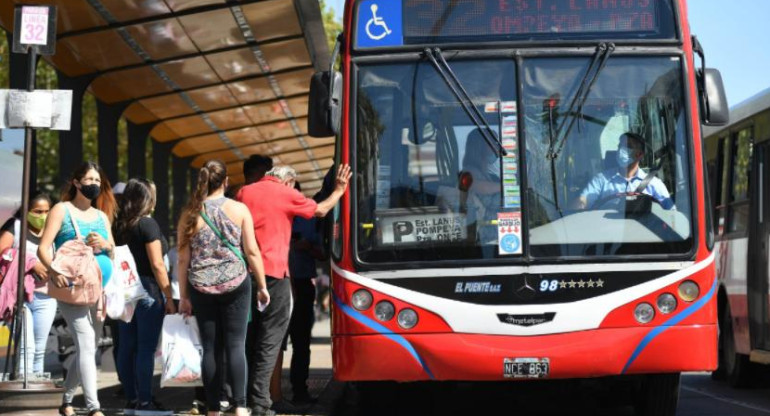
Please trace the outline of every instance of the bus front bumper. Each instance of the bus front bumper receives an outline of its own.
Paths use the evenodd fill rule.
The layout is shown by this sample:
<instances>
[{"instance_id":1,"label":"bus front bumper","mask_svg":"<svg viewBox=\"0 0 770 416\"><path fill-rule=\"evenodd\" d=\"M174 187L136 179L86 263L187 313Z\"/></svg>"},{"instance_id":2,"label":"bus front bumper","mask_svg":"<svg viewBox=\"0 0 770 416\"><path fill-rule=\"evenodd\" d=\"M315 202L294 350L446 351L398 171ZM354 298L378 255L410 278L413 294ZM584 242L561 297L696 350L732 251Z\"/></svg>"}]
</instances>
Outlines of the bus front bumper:
<instances>
[{"instance_id":1,"label":"bus front bumper","mask_svg":"<svg viewBox=\"0 0 770 416\"><path fill-rule=\"evenodd\" d=\"M660 373L713 370L717 365L717 325L685 325L673 326L621 328L606 328L572 333L527 337L446 333L424 334L394 334L336 335L332 337L335 379L343 381L364 381L383 380L406 381L433 380L510 380L504 374L504 361L525 358L548 359L550 368L548 378L587 378L631 374Z\"/></svg>"}]
</instances>

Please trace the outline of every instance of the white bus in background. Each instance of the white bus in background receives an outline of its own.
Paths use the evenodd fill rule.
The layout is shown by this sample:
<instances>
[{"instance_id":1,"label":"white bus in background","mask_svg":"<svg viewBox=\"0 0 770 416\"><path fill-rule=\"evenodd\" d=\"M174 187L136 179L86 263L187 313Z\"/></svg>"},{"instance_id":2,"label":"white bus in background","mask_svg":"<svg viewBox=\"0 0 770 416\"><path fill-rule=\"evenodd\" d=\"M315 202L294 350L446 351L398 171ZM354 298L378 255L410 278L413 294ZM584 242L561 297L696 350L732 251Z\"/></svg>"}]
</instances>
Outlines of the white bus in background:
<instances>
[{"instance_id":1,"label":"white bus in background","mask_svg":"<svg viewBox=\"0 0 770 416\"><path fill-rule=\"evenodd\" d=\"M731 109L729 126L705 129L708 177L714 207L715 231L717 237L716 266L720 283L718 302L720 331L719 368L713 374L716 379L726 378L732 387L750 386L757 364L770 364L770 326L769 281L770 275L768 259L770 247L770 87Z\"/></svg>"}]
</instances>

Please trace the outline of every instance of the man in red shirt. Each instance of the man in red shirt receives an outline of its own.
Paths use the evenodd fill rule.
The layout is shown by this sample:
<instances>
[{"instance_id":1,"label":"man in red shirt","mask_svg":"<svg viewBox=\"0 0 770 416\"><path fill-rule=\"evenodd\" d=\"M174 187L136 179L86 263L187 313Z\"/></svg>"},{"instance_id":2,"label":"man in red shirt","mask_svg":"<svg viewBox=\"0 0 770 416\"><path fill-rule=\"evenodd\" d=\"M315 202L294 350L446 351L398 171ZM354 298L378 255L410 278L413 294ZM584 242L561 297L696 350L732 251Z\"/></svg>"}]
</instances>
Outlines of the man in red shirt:
<instances>
[{"instance_id":1,"label":"man in red shirt","mask_svg":"<svg viewBox=\"0 0 770 416\"><path fill-rule=\"evenodd\" d=\"M337 171L334 190L329 197L319 203L303 195L293 188L296 174L293 169L283 166L271 169L264 178L257 182L243 187L237 195L237 199L246 205L252 213L257 241L259 245L264 265L271 302L262 312L255 310L252 318L253 331L255 338L251 349L246 353L251 354L247 398L253 416L270 415L276 414L270 408L272 404L269 390L271 377L282 342L288 328L290 316L291 294L288 266L288 256L293 218L298 216L308 219L314 216L323 217L335 206L346 190L351 176L350 166L342 164Z\"/></svg>"}]
</instances>

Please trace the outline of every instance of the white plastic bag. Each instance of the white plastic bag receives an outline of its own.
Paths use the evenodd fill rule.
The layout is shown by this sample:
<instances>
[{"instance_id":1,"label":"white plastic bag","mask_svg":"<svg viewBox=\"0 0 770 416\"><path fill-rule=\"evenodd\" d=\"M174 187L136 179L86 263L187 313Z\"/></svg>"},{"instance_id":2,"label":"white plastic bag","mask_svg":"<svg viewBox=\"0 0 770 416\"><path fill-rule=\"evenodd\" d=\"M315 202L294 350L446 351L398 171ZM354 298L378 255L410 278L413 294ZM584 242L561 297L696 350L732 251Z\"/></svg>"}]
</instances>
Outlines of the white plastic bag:
<instances>
[{"instance_id":1,"label":"white plastic bag","mask_svg":"<svg viewBox=\"0 0 770 416\"><path fill-rule=\"evenodd\" d=\"M125 297L122 282L113 276L108 282L104 289L106 313L111 319L121 319L125 311Z\"/></svg>"},{"instance_id":2,"label":"white plastic bag","mask_svg":"<svg viewBox=\"0 0 770 416\"><path fill-rule=\"evenodd\" d=\"M113 276L117 275L122 278L126 303L136 301L148 295L140 280L135 261L127 245L115 247L114 254L114 259Z\"/></svg>"},{"instance_id":3,"label":"white plastic bag","mask_svg":"<svg viewBox=\"0 0 770 416\"><path fill-rule=\"evenodd\" d=\"M185 317L181 314L165 315L162 329L161 346L163 369L161 377L161 387L179 387L202 386L202 367L201 369L203 351L201 343L199 330L196 319L192 317Z\"/></svg>"},{"instance_id":4,"label":"white plastic bag","mask_svg":"<svg viewBox=\"0 0 770 416\"><path fill-rule=\"evenodd\" d=\"M130 322L132 318L137 302L148 295L140 280L135 261L127 245L114 247L113 273L110 281L108 287L112 281L122 286L123 300L124 306L121 314L113 319L119 319L125 322ZM117 311L119 307L115 306L114 310ZM108 315L110 314L108 305Z\"/></svg>"}]
</instances>

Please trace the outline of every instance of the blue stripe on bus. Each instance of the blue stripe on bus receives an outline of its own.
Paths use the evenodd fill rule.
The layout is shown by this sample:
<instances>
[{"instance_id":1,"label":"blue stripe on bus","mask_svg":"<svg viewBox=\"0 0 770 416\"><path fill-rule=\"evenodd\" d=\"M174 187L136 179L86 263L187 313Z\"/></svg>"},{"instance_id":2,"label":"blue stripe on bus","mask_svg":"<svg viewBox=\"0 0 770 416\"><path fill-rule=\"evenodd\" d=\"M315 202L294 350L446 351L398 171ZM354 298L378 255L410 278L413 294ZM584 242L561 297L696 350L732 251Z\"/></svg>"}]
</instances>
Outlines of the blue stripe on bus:
<instances>
[{"instance_id":1,"label":"blue stripe on bus","mask_svg":"<svg viewBox=\"0 0 770 416\"><path fill-rule=\"evenodd\" d=\"M332 294L335 304L348 316L400 345L415 358L430 378L431 379L435 379L433 375L426 364L413 347L407 340L398 334L394 334L391 330L362 314L350 306L343 303L334 292Z\"/></svg>"},{"instance_id":2,"label":"blue stripe on bus","mask_svg":"<svg viewBox=\"0 0 770 416\"><path fill-rule=\"evenodd\" d=\"M639 344L634 351L625 365L621 373L624 374L641 353L653 339L671 327L679 323L706 305L716 292L717 284L716 278L711 288L707 294L699 300L678 314L673 316L668 320L648 333Z\"/></svg>"}]
</instances>

